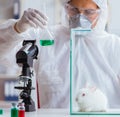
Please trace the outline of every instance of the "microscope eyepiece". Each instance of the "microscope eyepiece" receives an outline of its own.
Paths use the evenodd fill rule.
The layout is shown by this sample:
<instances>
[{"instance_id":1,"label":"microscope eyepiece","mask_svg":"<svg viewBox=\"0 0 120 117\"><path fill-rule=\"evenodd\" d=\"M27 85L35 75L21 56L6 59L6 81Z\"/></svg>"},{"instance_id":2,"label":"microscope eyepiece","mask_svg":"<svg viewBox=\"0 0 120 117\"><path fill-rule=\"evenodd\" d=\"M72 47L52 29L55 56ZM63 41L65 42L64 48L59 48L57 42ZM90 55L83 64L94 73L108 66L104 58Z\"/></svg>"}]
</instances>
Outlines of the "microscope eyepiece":
<instances>
[{"instance_id":1,"label":"microscope eyepiece","mask_svg":"<svg viewBox=\"0 0 120 117\"><path fill-rule=\"evenodd\" d=\"M16 57L16 62L20 65L25 65L27 67L28 66L29 67L33 67L33 60L36 59L37 59L38 52L38 48L35 44L36 40L28 40L23 42L23 47L17 52Z\"/></svg>"}]
</instances>

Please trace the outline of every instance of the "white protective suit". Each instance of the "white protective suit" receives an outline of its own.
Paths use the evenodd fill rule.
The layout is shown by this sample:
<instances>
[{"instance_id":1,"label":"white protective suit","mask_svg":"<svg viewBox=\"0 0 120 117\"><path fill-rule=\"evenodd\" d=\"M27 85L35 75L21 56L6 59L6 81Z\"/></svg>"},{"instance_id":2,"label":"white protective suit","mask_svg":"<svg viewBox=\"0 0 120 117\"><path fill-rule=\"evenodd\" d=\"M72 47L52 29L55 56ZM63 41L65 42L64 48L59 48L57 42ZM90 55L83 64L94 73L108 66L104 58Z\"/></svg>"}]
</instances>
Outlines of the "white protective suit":
<instances>
[{"instance_id":1,"label":"white protective suit","mask_svg":"<svg viewBox=\"0 0 120 117\"><path fill-rule=\"evenodd\" d=\"M120 50L120 38L114 35L108 34L108 33L104 31L106 22L107 20L107 4L106 0L94 0L97 5L99 6L102 11L97 24L95 28L92 32L92 33L87 36L83 37L81 41L83 43L79 43L83 46L83 50L82 69L83 67L82 72L85 79L76 79L76 85L84 86L85 82L86 82L88 77L89 77L89 81L93 81L91 82L95 84L100 88L102 88L107 95L109 102L110 108L117 107L115 108L120 107L120 85L119 81L120 69L120 64L119 59L120 53L119 48ZM49 46L45 47L39 45L39 41L38 43L39 49L39 59L35 65L36 73L36 77L38 80L39 86L40 104L41 108L64 108L69 107L70 84L70 32L68 28L62 25L57 25L59 26L55 26L54 30L55 38L55 43L53 46ZM13 67L12 61L15 65L15 54L18 49L19 51L20 45L23 39L34 39L36 34L39 35L38 32L33 32L36 31L32 29L26 32L27 33L18 34L14 31L13 26L15 22L10 20L7 24L0 26L0 51L1 59L5 64L4 58L7 58L8 64L11 63L10 68ZM114 104L113 102L114 99Z\"/></svg>"}]
</instances>

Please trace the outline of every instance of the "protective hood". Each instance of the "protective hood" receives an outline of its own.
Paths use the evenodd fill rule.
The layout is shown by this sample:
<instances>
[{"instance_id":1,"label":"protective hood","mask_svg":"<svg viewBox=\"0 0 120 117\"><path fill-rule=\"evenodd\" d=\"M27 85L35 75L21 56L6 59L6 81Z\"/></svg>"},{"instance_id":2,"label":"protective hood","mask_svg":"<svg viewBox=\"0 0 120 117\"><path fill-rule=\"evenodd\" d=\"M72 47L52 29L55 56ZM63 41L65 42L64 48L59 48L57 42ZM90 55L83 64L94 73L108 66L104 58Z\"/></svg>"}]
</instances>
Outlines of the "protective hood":
<instances>
[{"instance_id":1,"label":"protective hood","mask_svg":"<svg viewBox=\"0 0 120 117\"><path fill-rule=\"evenodd\" d=\"M99 8L105 10L103 9L107 9L107 0L93 0L98 6Z\"/></svg>"},{"instance_id":2,"label":"protective hood","mask_svg":"<svg viewBox=\"0 0 120 117\"><path fill-rule=\"evenodd\" d=\"M98 6L101 10L100 17L99 15L98 21L94 29L92 30L97 31L104 31L107 23L108 17L108 11L107 0L93 0ZM65 9L63 9L62 12L62 24L67 27L69 27L69 23L67 22L69 22L67 16L67 15L65 11ZM71 0L65 0L64 3L64 4L69 1Z\"/></svg>"},{"instance_id":3,"label":"protective hood","mask_svg":"<svg viewBox=\"0 0 120 117\"><path fill-rule=\"evenodd\" d=\"M108 16L108 9L107 0L93 0L98 6L101 10L101 12L97 23L94 29L94 30L98 31L96 30L101 31L105 30L106 24L107 24Z\"/></svg>"}]
</instances>

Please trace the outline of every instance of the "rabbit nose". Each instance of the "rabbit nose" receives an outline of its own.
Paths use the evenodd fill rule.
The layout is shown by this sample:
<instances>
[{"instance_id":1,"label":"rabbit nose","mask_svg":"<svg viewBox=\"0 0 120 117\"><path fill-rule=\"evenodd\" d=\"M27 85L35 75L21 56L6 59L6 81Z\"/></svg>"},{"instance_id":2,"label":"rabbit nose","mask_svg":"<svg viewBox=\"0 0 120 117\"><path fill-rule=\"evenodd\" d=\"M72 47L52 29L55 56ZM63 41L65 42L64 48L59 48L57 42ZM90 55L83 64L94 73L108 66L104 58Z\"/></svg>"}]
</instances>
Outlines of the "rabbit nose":
<instances>
[{"instance_id":1,"label":"rabbit nose","mask_svg":"<svg viewBox=\"0 0 120 117\"><path fill-rule=\"evenodd\" d=\"M85 96L85 93L83 93L82 96Z\"/></svg>"},{"instance_id":2,"label":"rabbit nose","mask_svg":"<svg viewBox=\"0 0 120 117\"><path fill-rule=\"evenodd\" d=\"M76 98L76 102L78 102L78 98Z\"/></svg>"}]
</instances>

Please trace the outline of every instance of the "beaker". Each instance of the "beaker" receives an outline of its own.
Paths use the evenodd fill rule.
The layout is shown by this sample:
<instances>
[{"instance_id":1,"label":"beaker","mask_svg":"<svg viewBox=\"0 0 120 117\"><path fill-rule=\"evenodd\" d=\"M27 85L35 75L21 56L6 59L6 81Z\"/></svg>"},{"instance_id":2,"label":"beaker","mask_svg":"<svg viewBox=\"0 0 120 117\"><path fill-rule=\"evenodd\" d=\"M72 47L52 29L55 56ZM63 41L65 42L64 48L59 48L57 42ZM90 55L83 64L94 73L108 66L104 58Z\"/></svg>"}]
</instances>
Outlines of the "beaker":
<instances>
[{"instance_id":1,"label":"beaker","mask_svg":"<svg viewBox=\"0 0 120 117\"><path fill-rule=\"evenodd\" d=\"M40 32L41 36L40 34L40 40L39 38L40 42L40 45L43 46L49 46L54 44L54 36L53 35L48 28L47 26L46 28L41 30Z\"/></svg>"}]
</instances>

